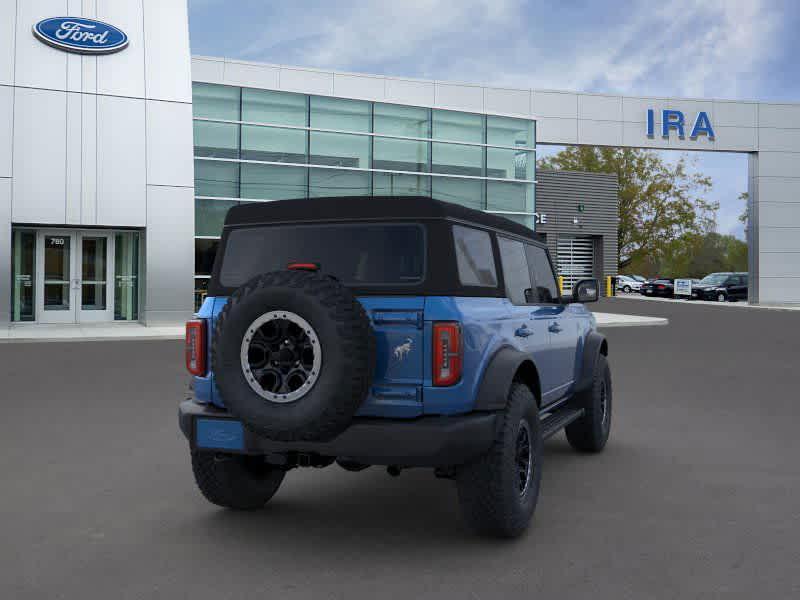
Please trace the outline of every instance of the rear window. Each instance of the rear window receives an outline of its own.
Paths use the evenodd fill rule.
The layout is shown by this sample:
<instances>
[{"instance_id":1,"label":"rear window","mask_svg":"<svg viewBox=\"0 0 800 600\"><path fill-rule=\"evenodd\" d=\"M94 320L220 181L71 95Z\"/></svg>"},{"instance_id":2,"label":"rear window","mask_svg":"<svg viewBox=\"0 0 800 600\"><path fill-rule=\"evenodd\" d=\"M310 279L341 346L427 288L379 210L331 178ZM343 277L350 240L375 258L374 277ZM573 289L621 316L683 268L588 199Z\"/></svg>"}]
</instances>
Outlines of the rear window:
<instances>
[{"instance_id":1,"label":"rear window","mask_svg":"<svg viewBox=\"0 0 800 600\"><path fill-rule=\"evenodd\" d=\"M229 232L219 273L219 282L225 288L237 288L258 274L285 269L289 263L318 263L322 272L332 275L346 285L354 286L419 284L425 277L425 232L422 226L415 224L365 224L324 224L285 226L280 225L235 229Z\"/></svg>"}]
</instances>

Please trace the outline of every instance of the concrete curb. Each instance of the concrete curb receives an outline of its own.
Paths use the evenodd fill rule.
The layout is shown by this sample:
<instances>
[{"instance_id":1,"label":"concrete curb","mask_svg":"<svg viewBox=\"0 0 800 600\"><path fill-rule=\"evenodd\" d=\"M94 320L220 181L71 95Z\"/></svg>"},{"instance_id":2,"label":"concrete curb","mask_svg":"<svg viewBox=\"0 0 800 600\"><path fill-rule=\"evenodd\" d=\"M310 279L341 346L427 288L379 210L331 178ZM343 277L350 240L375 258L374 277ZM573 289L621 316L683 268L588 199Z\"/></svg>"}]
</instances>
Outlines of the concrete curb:
<instances>
[{"instance_id":1,"label":"concrete curb","mask_svg":"<svg viewBox=\"0 0 800 600\"><path fill-rule=\"evenodd\" d=\"M627 327L658 326L664 326L669 324L669 318L632 315L627 315L608 313L595 312L594 314L598 328Z\"/></svg>"}]
</instances>

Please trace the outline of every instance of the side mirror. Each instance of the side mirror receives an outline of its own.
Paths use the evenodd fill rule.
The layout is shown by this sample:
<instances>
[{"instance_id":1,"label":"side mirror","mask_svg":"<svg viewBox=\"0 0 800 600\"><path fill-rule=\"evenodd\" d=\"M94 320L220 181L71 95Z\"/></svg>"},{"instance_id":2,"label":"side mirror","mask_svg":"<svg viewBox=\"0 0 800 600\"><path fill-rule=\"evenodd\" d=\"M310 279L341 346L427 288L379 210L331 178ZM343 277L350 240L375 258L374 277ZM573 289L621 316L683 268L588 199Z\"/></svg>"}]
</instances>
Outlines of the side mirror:
<instances>
[{"instance_id":1,"label":"side mirror","mask_svg":"<svg viewBox=\"0 0 800 600\"><path fill-rule=\"evenodd\" d=\"M571 302L576 303L586 303L599 301L599 284L597 279L584 279L578 281L573 287Z\"/></svg>"}]
</instances>

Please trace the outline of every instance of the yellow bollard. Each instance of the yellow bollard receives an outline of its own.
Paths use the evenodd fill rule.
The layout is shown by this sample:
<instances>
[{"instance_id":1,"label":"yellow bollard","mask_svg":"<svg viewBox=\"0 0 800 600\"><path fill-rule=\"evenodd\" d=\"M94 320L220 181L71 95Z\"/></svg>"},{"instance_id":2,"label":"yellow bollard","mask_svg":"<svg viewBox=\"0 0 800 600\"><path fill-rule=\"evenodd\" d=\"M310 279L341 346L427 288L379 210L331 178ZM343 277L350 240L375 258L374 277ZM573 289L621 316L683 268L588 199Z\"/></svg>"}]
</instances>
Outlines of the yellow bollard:
<instances>
[{"instance_id":1,"label":"yellow bollard","mask_svg":"<svg viewBox=\"0 0 800 600\"><path fill-rule=\"evenodd\" d=\"M560 275L558 277L558 282L559 294L563 296L563 289L564 277Z\"/></svg>"},{"instance_id":2,"label":"yellow bollard","mask_svg":"<svg viewBox=\"0 0 800 600\"><path fill-rule=\"evenodd\" d=\"M612 292L612 277L607 275L606 280L607 280L606 293L607 297L611 297L613 295Z\"/></svg>"}]
</instances>

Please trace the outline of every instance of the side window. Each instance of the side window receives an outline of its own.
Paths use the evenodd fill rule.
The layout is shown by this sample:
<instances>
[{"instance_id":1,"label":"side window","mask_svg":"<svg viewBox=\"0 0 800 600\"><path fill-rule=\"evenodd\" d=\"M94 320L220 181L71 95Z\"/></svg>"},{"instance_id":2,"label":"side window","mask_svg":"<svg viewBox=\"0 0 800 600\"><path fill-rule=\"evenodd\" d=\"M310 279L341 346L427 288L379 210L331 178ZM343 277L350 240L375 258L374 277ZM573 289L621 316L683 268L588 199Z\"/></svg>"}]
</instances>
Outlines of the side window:
<instances>
[{"instance_id":1,"label":"side window","mask_svg":"<svg viewBox=\"0 0 800 600\"><path fill-rule=\"evenodd\" d=\"M525 246L528 261L531 271L531 278L534 283L535 296L534 302L545 303L553 303L558 301L559 295L557 284L550 262L544 249L540 247L531 245Z\"/></svg>"},{"instance_id":2,"label":"side window","mask_svg":"<svg viewBox=\"0 0 800 600\"><path fill-rule=\"evenodd\" d=\"M459 278L462 285L471 286L497 287L497 279L490 235L484 231L468 227L453 225L453 237L455 245Z\"/></svg>"},{"instance_id":3,"label":"side window","mask_svg":"<svg viewBox=\"0 0 800 600\"><path fill-rule=\"evenodd\" d=\"M523 243L498 236L498 241L507 296L513 304L526 304L533 301L531 279Z\"/></svg>"}]
</instances>

